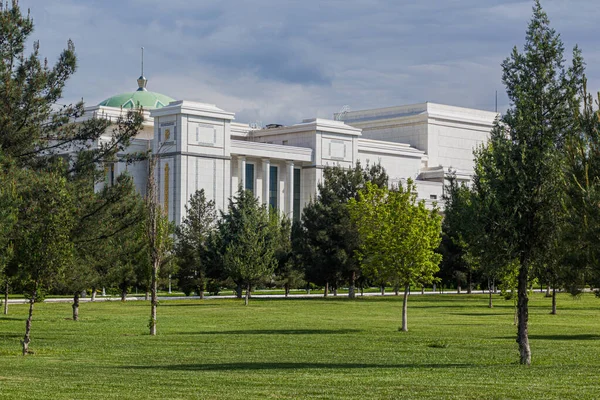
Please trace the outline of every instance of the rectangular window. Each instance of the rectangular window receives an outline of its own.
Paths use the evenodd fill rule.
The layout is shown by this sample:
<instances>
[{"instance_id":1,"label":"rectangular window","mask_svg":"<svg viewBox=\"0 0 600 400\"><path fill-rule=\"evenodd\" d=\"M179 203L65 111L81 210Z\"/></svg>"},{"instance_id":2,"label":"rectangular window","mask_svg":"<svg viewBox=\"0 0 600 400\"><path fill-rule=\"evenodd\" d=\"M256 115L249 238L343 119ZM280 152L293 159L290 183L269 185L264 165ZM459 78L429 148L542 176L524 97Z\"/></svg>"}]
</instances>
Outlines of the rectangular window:
<instances>
[{"instance_id":1,"label":"rectangular window","mask_svg":"<svg viewBox=\"0 0 600 400\"><path fill-rule=\"evenodd\" d=\"M245 185L244 189L250 191L254 196L254 164L252 164L246 163L245 172Z\"/></svg>"},{"instance_id":2,"label":"rectangular window","mask_svg":"<svg viewBox=\"0 0 600 400\"><path fill-rule=\"evenodd\" d=\"M278 168L275 166L270 166L269 173L269 205L274 209L278 210Z\"/></svg>"},{"instance_id":3,"label":"rectangular window","mask_svg":"<svg viewBox=\"0 0 600 400\"><path fill-rule=\"evenodd\" d=\"M300 208L301 186L301 169L294 169L293 182L293 221L299 221L301 212Z\"/></svg>"}]
</instances>

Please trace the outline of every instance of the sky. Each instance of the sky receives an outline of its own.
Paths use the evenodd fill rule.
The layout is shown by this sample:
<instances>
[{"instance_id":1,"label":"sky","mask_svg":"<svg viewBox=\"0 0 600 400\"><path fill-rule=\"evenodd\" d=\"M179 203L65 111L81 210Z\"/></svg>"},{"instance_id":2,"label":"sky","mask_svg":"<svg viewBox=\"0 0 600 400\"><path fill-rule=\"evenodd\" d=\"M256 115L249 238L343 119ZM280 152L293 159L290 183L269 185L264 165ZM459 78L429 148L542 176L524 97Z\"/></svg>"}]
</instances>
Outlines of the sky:
<instances>
[{"instance_id":1,"label":"sky","mask_svg":"<svg viewBox=\"0 0 600 400\"><path fill-rule=\"evenodd\" d=\"M499 111L505 111L509 104L501 78L501 64L516 45L521 50L534 1L488 0L351 0L347 1L283 0L221 1L204 0L20 0L21 9L30 9L36 28L31 38L40 41L40 52L53 64L69 38L74 40L79 66L64 92L64 103L82 100L92 106L113 95L137 89L136 79L140 74L140 47L145 47L145 73L149 89L178 99L209 103L236 114L236 121L243 122L293 124L308 118L330 118L345 105L354 110L419 103L427 101L494 111L497 90ZM597 0L542 0L542 4L565 45L565 58L569 59L575 44L579 45L587 64L588 88L596 93L600 88L600 11Z\"/></svg>"}]
</instances>

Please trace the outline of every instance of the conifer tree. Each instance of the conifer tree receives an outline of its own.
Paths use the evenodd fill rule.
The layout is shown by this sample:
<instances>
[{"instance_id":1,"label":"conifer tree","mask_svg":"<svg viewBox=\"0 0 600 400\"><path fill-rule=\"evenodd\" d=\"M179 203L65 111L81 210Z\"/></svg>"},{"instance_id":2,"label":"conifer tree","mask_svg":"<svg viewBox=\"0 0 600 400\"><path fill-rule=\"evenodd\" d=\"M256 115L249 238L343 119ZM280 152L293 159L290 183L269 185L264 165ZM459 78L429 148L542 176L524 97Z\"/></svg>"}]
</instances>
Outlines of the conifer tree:
<instances>
[{"instance_id":1,"label":"conifer tree","mask_svg":"<svg viewBox=\"0 0 600 400\"><path fill-rule=\"evenodd\" d=\"M208 267L207 242L210 233L215 229L216 221L215 201L206 199L204 188L192 194L189 202L186 206L186 216L177 229L176 234L177 240L175 246L178 268L177 276L180 288L187 294L195 291L203 299L207 284L207 271Z\"/></svg>"},{"instance_id":2,"label":"conifer tree","mask_svg":"<svg viewBox=\"0 0 600 400\"><path fill-rule=\"evenodd\" d=\"M578 106L576 96L582 82L583 64L579 50L574 50L572 67L564 68L563 45L558 34L551 28L547 14L543 11L540 2L536 0L533 9L533 16L529 24L523 53L515 47L511 55L502 63L503 79L511 104L508 110L492 131L490 142L476 153L476 184L484 186L489 197L490 212L487 216L490 238L488 252L508 264L514 261L518 263L517 303L518 319L517 341L519 346L520 362L528 365L532 362L528 331L528 282L535 266L543 265L548 254L554 254L552 247L563 223L564 217L562 203L566 194L563 183L565 142L574 131L573 109Z\"/></svg>"}]
</instances>

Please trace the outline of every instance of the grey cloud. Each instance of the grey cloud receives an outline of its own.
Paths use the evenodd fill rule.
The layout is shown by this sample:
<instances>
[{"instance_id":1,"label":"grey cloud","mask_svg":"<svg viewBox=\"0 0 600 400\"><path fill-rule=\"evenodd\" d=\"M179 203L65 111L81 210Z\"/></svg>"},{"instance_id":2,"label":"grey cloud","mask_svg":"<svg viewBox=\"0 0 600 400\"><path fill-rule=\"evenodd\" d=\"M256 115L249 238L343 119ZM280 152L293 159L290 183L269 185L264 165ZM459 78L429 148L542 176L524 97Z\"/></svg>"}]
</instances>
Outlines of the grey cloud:
<instances>
[{"instance_id":1,"label":"grey cloud","mask_svg":"<svg viewBox=\"0 0 600 400\"><path fill-rule=\"evenodd\" d=\"M67 91L65 100L76 100L83 97L93 103L115 93L134 89L139 69L139 46L146 46L146 74L150 80L148 88L179 98L215 103L220 107L237 113L236 120L291 123L310 117L329 117L347 103L354 109L431 101L493 110L495 89L499 91L500 110L509 105L501 83L500 64L515 45L522 47L527 23L531 17L532 1L484 0L441 1L437 0L358 1L291 1L257 0L250 2L135 0L123 1L21 0L22 7L31 7L37 26L35 37L42 37L42 49L53 61L70 36L75 40L80 66ZM580 43L587 63L590 89L600 89L600 45L598 41L600 10L592 0L542 0L554 27L562 34L567 55L575 43Z\"/></svg>"}]
</instances>

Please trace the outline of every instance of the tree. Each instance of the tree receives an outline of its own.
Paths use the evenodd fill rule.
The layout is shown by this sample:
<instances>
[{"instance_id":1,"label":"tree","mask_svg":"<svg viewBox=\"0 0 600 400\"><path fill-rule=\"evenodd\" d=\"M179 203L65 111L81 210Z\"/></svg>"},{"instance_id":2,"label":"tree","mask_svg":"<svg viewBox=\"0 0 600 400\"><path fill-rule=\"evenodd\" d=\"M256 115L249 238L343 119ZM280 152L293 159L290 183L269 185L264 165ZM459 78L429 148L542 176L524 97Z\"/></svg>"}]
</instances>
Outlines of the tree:
<instances>
[{"instance_id":1,"label":"tree","mask_svg":"<svg viewBox=\"0 0 600 400\"><path fill-rule=\"evenodd\" d=\"M17 188L17 176L18 172L11 163L7 163L5 168L1 168L4 163L0 159L0 259L0 284L4 293L4 314L8 313L9 274L7 274L6 267L13 258L14 250L14 244L12 238L13 230L17 220L20 200Z\"/></svg>"},{"instance_id":2,"label":"tree","mask_svg":"<svg viewBox=\"0 0 600 400\"><path fill-rule=\"evenodd\" d=\"M216 218L215 204L213 200L207 201L203 188L192 195L189 202L186 206L186 216L177 229L176 234L175 252L178 266L177 276L180 288L187 294L195 291L203 299L207 284L207 241L210 234L215 228Z\"/></svg>"},{"instance_id":3,"label":"tree","mask_svg":"<svg viewBox=\"0 0 600 400\"><path fill-rule=\"evenodd\" d=\"M351 198L355 198L368 181L381 187L387 187L388 177L384 169L378 164L364 167L358 162L353 168L345 169L339 166L327 167L323 170L323 181L318 183L318 192L316 200L309 203L303 211L301 220L302 224L302 241L297 243L296 251L301 255L306 267L306 277L311 281L325 285L325 297L328 293L329 285L333 284L334 294L340 281L347 281L349 285L349 298L355 298L355 284L360 272L359 263L355 256L355 252L358 246L356 229L351 224L347 208L347 203Z\"/></svg>"},{"instance_id":4,"label":"tree","mask_svg":"<svg viewBox=\"0 0 600 400\"><path fill-rule=\"evenodd\" d=\"M29 311L24 338L22 342L23 355L28 354L34 305L44 290L61 277L63 270L72 264L74 250L70 234L74 225L72 199L67 189L66 179L60 174L52 172L31 172L27 175L27 185L21 190L22 201L19 211L18 220L15 232L15 258L18 262L18 278L26 294L29 298Z\"/></svg>"},{"instance_id":5,"label":"tree","mask_svg":"<svg viewBox=\"0 0 600 400\"><path fill-rule=\"evenodd\" d=\"M1 152L27 173L50 173L62 175L75 196L73 209L77 211L86 210L75 224L71 233L76 238L81 229L78 225L83 224L104 207L88 210L85 201L93 197L89 195L101 174L97 167L103 162L132 161L141 159L144 155L123 153L132 139L140 129L143 119L141 110L130 111L113 123L106 119L92 118L83 122L76 121L85 111L82 102L72 105L59 105L65 85L76 69L76 58L74 45L70 40L54 65L49 65L48 61L40 59L38 42L33 42L32 54L26 54L25 50L34 26L31 18L22 14L17 1L13 1L9 7L8 3L0 3L0 22L2 29L0 36L0 145ZM114 224L111 235L118 231L120 224ZM84 185L88 185L88 190L79 191ZM110 201L118 203L121 199L117 198ZM21 226L27 225L22 221Z\"/></svg>"},{"instance_id":6,"label":"tree","mask_svg":"<svg viewBox=\"0 0 600 400\"><path fill-rule=\"evenodd\" d=\"M579 284L588 283L597 288L600 287L600 252L597 245L600 239L600 109L600 92L597 97L595 108L593 98L587 91L587 86L584 82L581 96L583 100L583 106L581 110L575 108L575 117L579 134L571 136L567 146L567 204L568 214L566 227L562 241L567 248L567 258L564 263L569 266L571 272L569 281L576 280Z\"/></svg>"},{"instance_id":7,"label":"tree","mask_svg":"<svg viewBox=\"0 0 600 400\"><path fill-rule=\"evenodd\" d=\"M5 154L13 158L18 166L37 169L50 167L54 158L58 155L70 152L73 156L69 167L62 170L66 176L117 155L127 147L131 138L139 131L143 118L142 114L138 111L129 112L114 123L106 119L94 118L82 123L75 122L84 112L83 101L73 105L58 105L68 79L74 74L77 65L74 43L69 40L66 49L61 53L55 65L50 67L47 60L41 60L39 54L39 42L34 42L32 54L25 54L26 45L34 28L33 19L22 14L17 1L13 1L11 6L2 4L0 8L0 22L2 29L0 36L0 107L0 147ZM100 143L99 138L113 125L111 138ZM136 160L136 155L125 155L125 159ZM90 157L78 157L81 151L88 153Z\"/></svg>"},{"instance_id":8,"label":"tree","mask_svg":"<svg viewBox=\"0 0 600 400\"><path fill-rule=\"evenodd\" d=\"M272 228L276 235L275 242L277 246L275 252L275 257L277 260L277 266L275 270L275 274L276 284L284 288L286 298L290 294L290 289L300 287L305 283L304 276L300 263L295 259L295 255L292 249L292 225L290 219L285 216L280 216L277 212L271 211L271 220ZM298 230L298 224L296 223L294 229Z\"/></svg>"},{"instance_id":9,"label":"tree","mask_svg":"<svg viewBox=\"0 0 600 400\"><path fill-rule=\"evenodd\" d=\"M517 340L519 347L521 363L529 365L532 361L528 335L528 283L533 266L542 264L548 254L553 254L551 248L562 225L564 190L562 183L564 176L564 163L563 150L567 139L574 131L573 109L577 107L576 95L581 85L583 70L583 63L578 48L574 50L572 67L564 69L563 46L558 34L550 28L548 18L539 1L535 1L532 20L529 25L523 54L515 47L510 57L503 62L503 80L512 105L493 130L488 144L476 152L476 180L487 187L493 213L488 219L493 222L488 233L492 239L487 250L491 256L503 259L507 264L514 260L518 261L518 325Z\"/></svg>"},{"instance_id":10,"label":"tree","mask_svg":"<svg viewBox=\"0 0 600 400\"><path fill-rule=\"evenodd\" d=\"M373 277L390 277L404 287L402 322L401 331L407 331L407 304L410 285L433 282L434 275L438 270L441 257L435 250L439 245L441 236L441 217L437 208L428 211L423 200L417 202L416 187L410 179L405 188L399 187L395 191L366 182L366 188L358 193L358 200L351 199L349 203L350 216L359 233L360 243L358 254L366 274Z\"/></svg>"},{"instance_id":11,"label":"tree","mask_svg":"<svg viewBox=\"0 0 600 400\"><path fill-rule=\"evenodd\" d=\"M230 199L227 212L222 214L217 226L217 247L223 269L227 275L237 282L243 284L246 290L245 299L245 305L248 305L250 292L253 285L267 278L271 277L277 264L275 253L277 246L276 240L277 236L273 230L269 217L269 212L265 206L260 204L251 192L239 188L236 197Z\"/></svg>"},{"instance_id":12,"label":"tree","mask_svg":"<svg viewBox=\"0 0 600 400\"><path fill-rule=\"evenodd\" d=\"M155 175L156 154L150 158L147 188L145 217L147 246L149 253L150 263L152 267L151 284L151 314L149 322L150 335L156 335L156 326L157 322L156 315L158 302L157 293L158 277L161 264L165 261L169 254L172 250L173 242L171 235L174 231L173 224L169 221L167 211L159 204L154 173Z\"/></svg>"}]
</instances>

